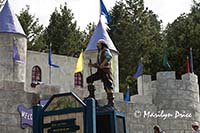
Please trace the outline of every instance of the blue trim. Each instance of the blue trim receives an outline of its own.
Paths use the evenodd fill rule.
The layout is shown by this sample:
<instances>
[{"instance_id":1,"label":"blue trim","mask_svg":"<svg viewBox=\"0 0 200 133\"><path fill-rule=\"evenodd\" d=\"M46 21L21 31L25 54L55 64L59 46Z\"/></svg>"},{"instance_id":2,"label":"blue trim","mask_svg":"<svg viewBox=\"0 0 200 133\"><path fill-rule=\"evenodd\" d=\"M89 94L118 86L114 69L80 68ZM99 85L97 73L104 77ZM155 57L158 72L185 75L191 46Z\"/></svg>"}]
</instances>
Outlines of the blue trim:
<instances>
[{"instance_id":1,"label":"blue trim","mask_svg":"<svg viewBox=\"0 0 200 133\"><path fill-rule=\"evenodd\" d=\"M37 133L43 133L43 131L46 127L47 128L51 127L51 123L47 123L45 124L43 123L44 119L44 117L56 115L60 115L65 114L82 112L83 114L83 118L84 124L83 122L84 133L87 133L85 132L87 127L86 126L86 104L77 96L72 92L68 92L70 93L66 93L56 94L51 97L47 103L41 110L41 111L37 113L40 115L39 122L40 122L39 124L40 128L39 126L39 132ZM46 111L45 113L45 109L47 108L54 98L58 97L62 97L63 96L71 96L75 98L75 100L79 102L82 106L83 107L73 108L68 108L59 110L51 111Z\"/></svg>"},{"instance_id":2,"label":"blue trim","mask_svg":"<svg viewBox=\"0 0 200 133\"><path fill-rule=\"evenodd\" d=\"M60 114L73 113L79 112L83 112L86 110L83 108L68 108L70 109L65 109L61 110L53 111L44 112L43 115L44 116L48 116Z\"/></svg>"},{"instance_id":3,"label":"blue trim","mask_svg":"<svg viewBox=\"0 0 200 133\"><path fill-rule=\"evenodd\" d=\"M125 117L125 113L121 112L119 112L116 110L111 110L107 111L101 111L97 112L97 116L100 116L109 115L110 117L111 133L119 133L117 127L118 126L117 123L118 125L117 121L117 117L119 117L123 119L123 121L124 133L127 133L126 126Z\"/></svg>"},{"instance_id":4,"label":"blue trim","mask_svg":"<svg viewBox=\"0 0 200 133\"><path fill-rule=\"evenodd\" d=\"M121 116L117 115L117 117L119 117L123 120L124 128L124 133L127 133L126 127L125 116Z\"/></svg>"},{"instance_id":5,"label":"blue trim","mask_svg":"<svg viewBox=\"0 0 200 133\"><path fill-rule=\"evenodd\" d=\"M86 125L87 125L86 129L87 129L86 133L96 133L96 109L95 100L92 98L88 98L86 101L87 106L86 111Z\"/></svg>"},{"instance_id":6,"label":"blue trim","mask_svg":"<svg viewBox=\"0 0 200 133\"><path fill-rule=\"evenodd\" d=\"M96 121L96 117L101 116L108 116L109 118L108 122L110 123L111 133L119 133L118 128L119 125L116 124L120 124L116 121L119 119L120 119L120 123L122 122L121 119L123 120L124 133L128 132L127 131L126 128L125 117L125 113L121 112L118 112L118 111L114 109L104 108L96 109L95 102L95 100L91 98L92 99L87 99L86 104L79 98L74 94L71 92L69 93L65 93L53 95L43 109L42 109L41 105L40 107L35 107L34 110L34 116L33 121L34 119L34 125L33 129L34 133L43 133L43 130L51 127L51 129L55 128L59 128L59 125L54 127L53 128L52 122L44 124L44 117L58 115L73 113L83 113L83 122L84 122L82 126L83 126L84 133L95 133L97 132ZM83 105L83 107L73 108L69 108L53 111L48 111L44 112L45 109L46 108L48 107L52 100L56 97L60 97L61 96L72 96ZM57 120L60 122L64 121L62 118L61 120ZM77 119L75 118L69 117L72 119ZM80 126L82 125L77 125L77 127ZM69 131L65 131L63 132L67 132ZM120 125L119 129L121 127ZM86 105L87 103L87 107Z\"/></svg>"},{"instance_id":7,"label":"blue trim","mask_svg":"<svg viewBox=\"0 0 200 133\"><path fill-rule=\"evenodd\" d=\"M71 92L67 93L61 93L53 95L49 100L45 106L44 106L42 111L44 112L47 107L48 107L52 100L56 97L68 96L72 96L84 107L86 107L86 105L75 93Z\"/></svg>"},{"instance_id":8,"label":"blue trim","mask_svg":"<svg viewBox=\"0 0 200 133\"><path fill-rule=\"evenodd\" d=\"M40 126L39 128L40 124L37 123L40 122L40 113L42 109L42 107L38 105L34 105L36 106L33 106L33 133L40 133L39 130Z\"/></svg>"}]
</instances>

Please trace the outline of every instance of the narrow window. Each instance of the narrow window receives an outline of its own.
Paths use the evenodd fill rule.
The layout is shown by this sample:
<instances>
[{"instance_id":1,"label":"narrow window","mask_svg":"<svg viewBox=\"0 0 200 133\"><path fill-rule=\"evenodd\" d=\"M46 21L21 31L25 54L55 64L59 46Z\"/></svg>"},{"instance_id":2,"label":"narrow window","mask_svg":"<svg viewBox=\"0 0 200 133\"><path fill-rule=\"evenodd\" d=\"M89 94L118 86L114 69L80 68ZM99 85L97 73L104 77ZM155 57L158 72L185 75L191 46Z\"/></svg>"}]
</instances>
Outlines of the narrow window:
<instances>
[{"instance_id":1,"label":"narrow window","mask_svg":"<svg viewBox=\"0 0 200 133\"><path fill-rule=\"evenodd\" d=\"M74 86L77 87L81 87L82 89L83 85L83 76L81 72L77 72L79 73L75 73L74 76Z\"/></svg>"},{"instance_id":2,"label":"narrow window","mask_svg":"<svg viewBox=\"0 0 200 133\"><path fill-rule=\"evenodd\" d=\"M41 83L41 70L39 66L34 66L32 69L32 80L31 87L35 87L37 85Z\"/></svg>"}]
</instances>

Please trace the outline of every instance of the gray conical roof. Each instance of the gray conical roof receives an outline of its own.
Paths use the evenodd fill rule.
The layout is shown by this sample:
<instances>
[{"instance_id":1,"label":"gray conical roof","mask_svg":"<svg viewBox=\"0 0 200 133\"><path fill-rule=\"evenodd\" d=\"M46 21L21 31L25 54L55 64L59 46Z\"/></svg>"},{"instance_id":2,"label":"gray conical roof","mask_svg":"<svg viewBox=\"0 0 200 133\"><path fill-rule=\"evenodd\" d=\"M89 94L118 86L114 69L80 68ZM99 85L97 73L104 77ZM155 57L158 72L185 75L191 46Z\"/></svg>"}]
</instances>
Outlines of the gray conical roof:
<instances>
[{"instance_id":1,"label":"gray conical roof","mask_svg":"<svg viewBox=\"0 0 200 133\"><path fill-rule=\"evenodd\" d=\"M0 33L13 33L20 34L24 36L26 36L26 35L23 30L21 25L18 20L17 17L11 9L8 0L5 3L5 4L0 13Z\"/></svg>"},{"instance_id":2,"label":"gray conical roof","mask_svg":"<svg viewBox=\"0 0 200 133\"><path fill-rule=\"evenodd\" d=\"M118 52L113 43L106 30L106 28L102 23L100 19L99 22L96 27L94 32L89 42L85 51L85 52L95 50L97 50L97 43L99 39L104 39L106 41L109 48L111 50L118 53Z\"/></svg>"}]
</instances>

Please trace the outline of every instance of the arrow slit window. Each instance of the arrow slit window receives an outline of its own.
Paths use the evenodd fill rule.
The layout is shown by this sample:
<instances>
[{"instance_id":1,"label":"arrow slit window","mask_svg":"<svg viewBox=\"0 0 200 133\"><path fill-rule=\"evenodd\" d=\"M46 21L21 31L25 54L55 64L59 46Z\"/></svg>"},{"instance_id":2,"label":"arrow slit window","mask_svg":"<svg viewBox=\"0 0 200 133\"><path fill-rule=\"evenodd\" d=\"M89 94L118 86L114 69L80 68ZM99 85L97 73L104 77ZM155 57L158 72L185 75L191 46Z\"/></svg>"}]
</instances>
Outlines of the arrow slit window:
<instances>
[{"instance_id":1,"label":"arrow slit window","mask_svg":"<svg viewBox=\"0 0 200 133\"><path fill-rule=\"evenodd\" d=\"M83 85L83 76L81 72L77 72L79 73L75 73L74 76L74 87L81 87L82 89Z\"/></svg>"},{"instance_id":2,"label":"arrow slit window","mask_svg":"<svg viewBox=\"0 0 200 133\"><path fill-rule=\"evenodd\" d=\"M31 87L35 87L37 85L41 83L41 79L42 75L41 74L41 70L39 66L34 66L32 69L32 80Z\"/></svg>"}]
</instances>

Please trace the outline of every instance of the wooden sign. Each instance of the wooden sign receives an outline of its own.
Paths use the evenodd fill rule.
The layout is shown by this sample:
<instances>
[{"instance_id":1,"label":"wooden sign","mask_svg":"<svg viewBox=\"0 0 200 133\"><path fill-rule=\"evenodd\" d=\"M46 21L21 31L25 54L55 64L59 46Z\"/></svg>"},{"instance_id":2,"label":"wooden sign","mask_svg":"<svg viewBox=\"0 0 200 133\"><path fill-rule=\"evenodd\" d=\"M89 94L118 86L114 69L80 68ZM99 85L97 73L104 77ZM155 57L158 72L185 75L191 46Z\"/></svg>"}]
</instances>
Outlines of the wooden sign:
<instances>
[{"instance_id":1,"label":"wooden sign","mask_svg":"<svg viewBox=\"0 0 200 133\"><path fill-rule=\"evenodd\" d=\"M65 133L65 132L67 133L72 132L70 133L74 132L73 133L77 131L78 130L80 130L80 126L76 125L75 120L77 119L68 119L64 120L60 120L54 121L51 122L51 126L49 130L48 129L48 133L62 133L60 132Z\"/></svg>"}]
</instances>

